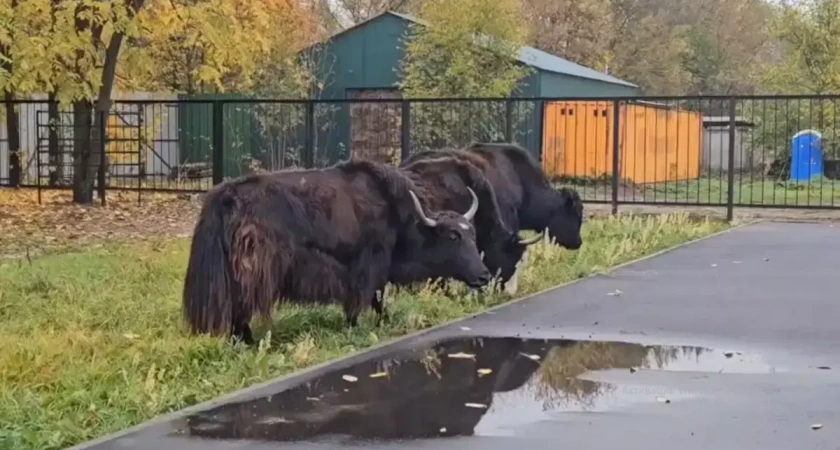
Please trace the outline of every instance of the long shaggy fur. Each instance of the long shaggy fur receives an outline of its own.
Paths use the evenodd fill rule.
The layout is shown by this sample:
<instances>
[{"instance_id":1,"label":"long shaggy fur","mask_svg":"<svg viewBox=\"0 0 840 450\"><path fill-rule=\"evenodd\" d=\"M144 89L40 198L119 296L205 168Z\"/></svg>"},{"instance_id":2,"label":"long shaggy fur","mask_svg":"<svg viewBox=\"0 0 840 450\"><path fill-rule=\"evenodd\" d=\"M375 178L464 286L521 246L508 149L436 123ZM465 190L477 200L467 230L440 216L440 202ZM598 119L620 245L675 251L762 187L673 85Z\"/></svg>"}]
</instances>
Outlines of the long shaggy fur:
<instances>
[{"instance_id":1,"label":"long shaggy fur","mask_svg":"<svg viewBox=\"0 0 840 450\"><path fill-rule=\"evenodd\" d=\"M542 231L560 216L568 216L570 221L581 223L583 207L579 194L573 189L564 187L558 190L554 189L535 158L523 147L510 143L473 143L462 149L449 149L425 151L412 155L404 164L409 164L422 160L447 156L468 162L481 170L494 188L501 214L507 227L515 232L524 229Z\"/></svg>"},{"instance_id":2,"label":"long shaggy fur","mask_svg":"<svg viewBox=\"0 0 840 450\"><path fill-rule=\"evenodd\" d=\"M281 295L285 301L343 302L347 315L356 315L374 295L368 288L385 282L398 229L411 223L414 214L409 192L416 189L412 181L397 168L362 160L351 160L323 170L294 170L249 176L223 183L208 193L195 229L183 292L183 311L193 333L219 335L229 333L250 335L248 323L254 314L270 316L274 302Z\"/></svg>"}]
</instances>

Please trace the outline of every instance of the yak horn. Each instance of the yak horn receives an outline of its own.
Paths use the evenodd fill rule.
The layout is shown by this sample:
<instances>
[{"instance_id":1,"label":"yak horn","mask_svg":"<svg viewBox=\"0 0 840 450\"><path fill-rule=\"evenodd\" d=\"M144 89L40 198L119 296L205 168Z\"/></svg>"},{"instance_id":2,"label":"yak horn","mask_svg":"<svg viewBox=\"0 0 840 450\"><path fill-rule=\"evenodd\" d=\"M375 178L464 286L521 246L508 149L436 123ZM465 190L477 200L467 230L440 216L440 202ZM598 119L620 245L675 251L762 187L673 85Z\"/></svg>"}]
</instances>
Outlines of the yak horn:
<instances>
[{"instance_id":1,"label":"yak horn","mask_svg":"<svg viewBox=\"0 0 840 450\"><path fill-rule=\"evenodd\" d=\"M479 203L477 196L471 188L467 187L467 191L468 190L472 198L472 203L469 210L462 216L469 221L472 221L478 209Z\"/></svg>"},{"instance_id":2,"label":"yak horn","mask_svg":"<svg viewBox=\"0 0 840 450\"><path fill-rule=\"evenodd\" d=\"M417 213L421 221L426 225L430 227L434 227L438 224L436 221L427 217L424 212L420 202L416 195L413 191L408 191L413 201L416 213Z\"/></svg>"},{"instance_id":3,"label":"yak horn","mask_svg":"<svg viewBox=\"0 0 840 450\"><path fill-rule=\"evenodd\" d=\"M542 231L535 236L535 237L528 239L521 239L518 244L524 245L526 246L531 245L536 243L543 238L545 231Z\"/></svg>"}]
</instances>

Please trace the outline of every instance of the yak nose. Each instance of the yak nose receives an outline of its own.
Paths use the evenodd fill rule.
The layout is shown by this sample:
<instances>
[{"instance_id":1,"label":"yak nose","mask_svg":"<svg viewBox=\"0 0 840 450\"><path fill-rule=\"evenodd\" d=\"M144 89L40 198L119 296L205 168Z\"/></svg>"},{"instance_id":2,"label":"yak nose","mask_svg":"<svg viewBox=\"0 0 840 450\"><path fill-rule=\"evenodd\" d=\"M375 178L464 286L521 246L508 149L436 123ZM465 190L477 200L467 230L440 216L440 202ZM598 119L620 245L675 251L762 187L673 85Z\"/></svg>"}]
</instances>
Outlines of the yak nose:
<instances>
[{"instance_id":1,"label":"yak nose","mask_svg":"<svg viewBox=\"0 0 840 450\"><path fill-rule=\"evenodd\" d=\"M486 271L480 275L476 278L475 285L476 286L482 286L487 285L491 281L492 277L491 273L488 271Z\"/></svg>"}]
</instances>

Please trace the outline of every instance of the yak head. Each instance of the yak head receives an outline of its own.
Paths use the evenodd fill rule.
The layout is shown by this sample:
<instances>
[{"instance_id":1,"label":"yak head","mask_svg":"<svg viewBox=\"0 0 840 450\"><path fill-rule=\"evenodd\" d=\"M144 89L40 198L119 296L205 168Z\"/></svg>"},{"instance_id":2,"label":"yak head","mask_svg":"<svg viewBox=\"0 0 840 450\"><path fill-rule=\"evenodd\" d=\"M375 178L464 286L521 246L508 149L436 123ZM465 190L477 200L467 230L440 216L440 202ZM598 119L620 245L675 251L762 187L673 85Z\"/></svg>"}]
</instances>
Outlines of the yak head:
<instances>
[{"instance_id":1,"label":"yak head","mask_svg":"<svg viewBox=\"0 0 840 450\"><path fill-rule=\"evenodd\" d=\"M426 213L414 192L410 192L414 205L416 223L409 233L406 257L415 271L412 278L452 278L463 282L471 287L485 286L491 281L492 275L482 261L476 242L476 233L471 221L478 209L478 199L475 193L468 188L472 198L472 205L465 214L452 211L443 211Z\"/></svg>"},{"instance_id":2,"label":"yak head","mask_svg":"<svg viewBox=\"0 0 840 450\"><path fill-rule=\"evenodd\" d=\"M527 247L538 242L543 238L544 232L538 233L535 237L527 238L522 238L516 233L511 232L506 229L502 228L481 242L483 253L483 260L485 264L492 273L500 278L501 282L506 282L514 275L517 265L522 258Z\"/></svg>"},{"instance_id":3,"label":"yak head","mask_svg":"<svg viewBox=\"0 0 840 450\"><path fill-rule=\"evenodd\" d=\"M579 194L573 189L565 187L553 192L552 200L547 206L547 211L549 214L547 228L549 237L555 241L557 245L573 250L579 249L582 245L582 240L580 232L583 220L583 206Z\"/></svg>"}]
</instances>

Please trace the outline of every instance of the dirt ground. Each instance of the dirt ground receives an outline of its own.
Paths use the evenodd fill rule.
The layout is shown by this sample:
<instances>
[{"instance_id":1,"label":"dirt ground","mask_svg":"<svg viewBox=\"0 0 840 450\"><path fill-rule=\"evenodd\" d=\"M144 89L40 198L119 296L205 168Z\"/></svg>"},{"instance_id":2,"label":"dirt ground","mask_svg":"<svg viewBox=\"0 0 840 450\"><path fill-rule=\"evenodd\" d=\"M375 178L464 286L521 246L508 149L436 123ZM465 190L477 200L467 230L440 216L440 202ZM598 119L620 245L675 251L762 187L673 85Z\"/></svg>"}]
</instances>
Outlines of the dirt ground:
<instances>
[{"instance_id":1,"label":"dirt ground","mask_svg":"<svg viewBox=\"0 0 840 450\"><path fill-rule=\"evenodd\" d=\"M67 191L42 191L42 201L38 203L36 190L1 188L0 193L0 260L24 258L47 252L65 251L108 242L167 237L187 237L191 235L200 206L200 194L168 194L143 192L139 200L136 192L108 192L106 206L101 206L98 201L92 206L82 207L72 203L72 194ZM840 221L840 209L830 210L735 208L735 221L775 220L794 221ZM618 214L659 214L677 211L687 211L699 217L710 217L723 220L726 216L726 208L620 205ZM586 203L585 210L588 217L604 217L611 213L611 205Z\"/></svg>"},{"instance_id":2,"label":"dirt ground","mask_svg":"<svg viewBox=\"0 0 840 450\"><path fill-rule=\"evenodd\" d=\"M41 205L37 199L37 190L1 188L0 193L0 259L15 259L63 249L72 249L91 244L113 241L124 241L157 237L172 237L189 236L192 232L200 205L197 195L143 193L139 204L137 192L107 192L106 206L102 207L97 199L93 206L84 207L73 204L71 191L42 191Z\"/></svg>"}]
</instances>

